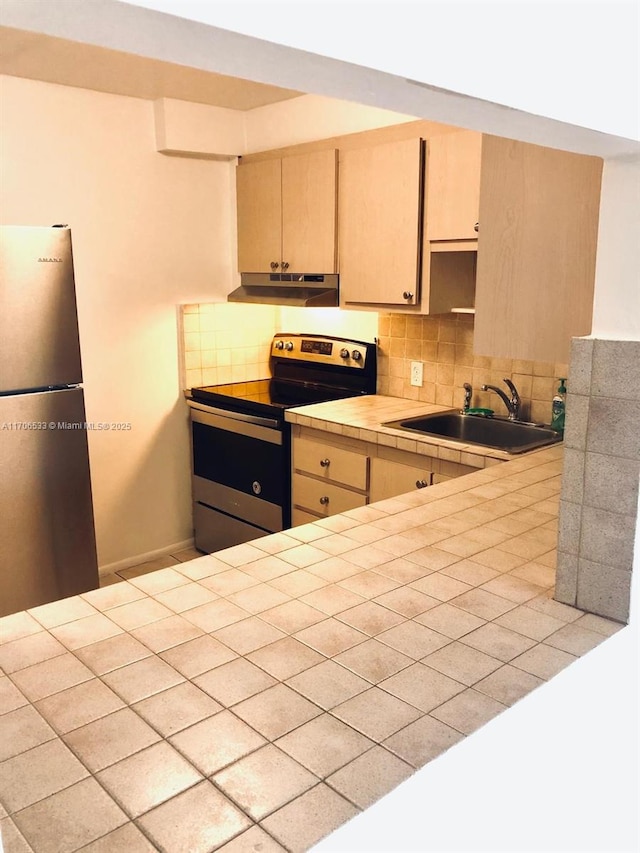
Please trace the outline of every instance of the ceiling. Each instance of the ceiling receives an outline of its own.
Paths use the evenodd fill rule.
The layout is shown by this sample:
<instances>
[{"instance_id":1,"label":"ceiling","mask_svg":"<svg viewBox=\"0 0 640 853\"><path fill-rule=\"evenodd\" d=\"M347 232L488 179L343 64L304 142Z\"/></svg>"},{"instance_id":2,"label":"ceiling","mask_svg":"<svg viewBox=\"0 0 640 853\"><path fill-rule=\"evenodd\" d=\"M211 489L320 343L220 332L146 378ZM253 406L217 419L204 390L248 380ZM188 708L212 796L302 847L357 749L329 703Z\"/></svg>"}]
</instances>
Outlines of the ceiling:
<instances>
[{"instance_id":1,"label":"ceiling","mask_svg":"<svg viewBox=\"0 0 640 853\"><path fill-rule=\"evenodd\" d=\"M63 85L152 100L164 97L243 111L297 97L304 93L175 64L32 32L0 26L0 74L49 82Z\"/></svg>"}]
</instances>

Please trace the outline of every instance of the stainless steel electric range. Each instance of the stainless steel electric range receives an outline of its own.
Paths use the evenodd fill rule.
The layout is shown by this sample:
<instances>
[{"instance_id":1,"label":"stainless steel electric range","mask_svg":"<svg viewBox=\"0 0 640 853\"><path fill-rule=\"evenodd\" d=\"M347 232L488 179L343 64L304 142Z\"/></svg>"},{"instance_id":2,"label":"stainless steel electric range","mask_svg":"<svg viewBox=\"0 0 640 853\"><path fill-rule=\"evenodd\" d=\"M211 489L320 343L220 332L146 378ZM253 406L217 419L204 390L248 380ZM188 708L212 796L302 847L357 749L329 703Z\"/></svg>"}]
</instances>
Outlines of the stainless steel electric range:
<instances>
[{"instance_id":1,"label":"stainless steel electric range","mask_svg":"<svg viewBox=\"0 0 640 853\"><path fill-rule=\"evenodd\" d=\"M255 381L193 388L186 397L190 408L192 443L192 480L195 547L208 553L291 527L291 459L290 426L285 419L285 409L302 405L376 393L376 344L329 336L278 333L272 339L270 359L271 378Z\"/></svg>"}]
</instances>

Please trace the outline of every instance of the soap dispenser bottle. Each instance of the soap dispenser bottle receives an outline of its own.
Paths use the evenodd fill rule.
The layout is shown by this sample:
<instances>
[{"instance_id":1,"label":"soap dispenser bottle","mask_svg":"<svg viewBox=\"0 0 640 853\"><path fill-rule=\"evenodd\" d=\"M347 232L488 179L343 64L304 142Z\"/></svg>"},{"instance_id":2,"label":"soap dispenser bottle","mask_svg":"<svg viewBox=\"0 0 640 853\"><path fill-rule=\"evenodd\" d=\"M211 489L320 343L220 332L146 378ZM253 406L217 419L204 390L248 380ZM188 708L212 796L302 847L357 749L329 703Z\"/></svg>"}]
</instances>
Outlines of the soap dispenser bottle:
<instances>
[{"instance_id":1,"label":"soap dispenser bottle","mask_svg":"<svg viewBox=\"0 0 640 853\"><path fill-rule=\"evenodd\" d=\"M552 405L551 428L557 432L563 435L565 423L565 414L566 394L567 390L565 384L566 378L559 378L560 384L552 401Z\"/></svg>"}]
</instances>

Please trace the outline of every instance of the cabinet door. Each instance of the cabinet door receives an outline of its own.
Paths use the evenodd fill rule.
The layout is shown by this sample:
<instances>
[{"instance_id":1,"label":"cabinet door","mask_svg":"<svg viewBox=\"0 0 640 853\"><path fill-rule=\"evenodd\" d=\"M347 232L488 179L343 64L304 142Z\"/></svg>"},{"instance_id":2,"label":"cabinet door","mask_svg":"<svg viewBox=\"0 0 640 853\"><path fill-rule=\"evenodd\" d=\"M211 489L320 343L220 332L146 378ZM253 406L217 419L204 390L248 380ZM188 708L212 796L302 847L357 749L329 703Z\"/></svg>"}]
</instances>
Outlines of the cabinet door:
<instances>
[{"instance_id":1,"label":"cabinet door","mask_svg":"<svg viewBox=\"0 0 640 853\"><path fill-rule=\"evenodd\" d=\"M433 475L427 462L413 466L395 462L380 458L372 458L371 463L371 478L370 503L390 498L416 490L427 487L431 485Z\"/></svg>"},{"instance_id":2,"label":"cabinet door","mask_svg":"<svg viewBox=\"0 0 640 853\"><path fill-rule=\"evenodd\" d=\"M424 163L424 142L418 138L366 148L340 151L339 214L339 258L341 301L344 306L356 303L375 305L418 305L421 255Z\"/></svg>"},{"instance_id":3,"label":"cabinet door","mask_svg":"<svg viewBox=\"0 0 640 853\"><path fill-rule=\"evenodd\" d=\"M496 357L568 363L571 337L588 335L591 330L602 159L485 135L483 139L474 344L476 354Z\"/></svg>"},{"instance_id":4,"label":"cabinet door","mask_svg":"<svg viewBox=\"0 0 640 853\"><path fill-rule=\"evenodd\" d=\"M336 268L337 190L337 150L327 150L282 158L282 261L289 264L289 272L320 273L334 273Z\"/></svg>"},{"instance_id":5,"label":"cabinet door","mask_svg":"<svg viewBox=\"0 0 640 853\"><path fill-rule=\"evenodd\" d=\"M282 258L282 204L281 181L281 160L277 159L237 165L236 172L238 246L238 268L240 272L270 272L272 262L280 265Z\"/></svg>"},{"instance_id":6,"label":"cabinet door","mask_svg":"<svg viewBox=\"0 0 640 853\"><path fill-rule=\"evenodd\" d=\"M475 240L479 236L475 228L479 220L480 179L482 135L472 130L432 137L428 140L426 207L426 236L429 241Z\"/></svg>"}]
</instances>

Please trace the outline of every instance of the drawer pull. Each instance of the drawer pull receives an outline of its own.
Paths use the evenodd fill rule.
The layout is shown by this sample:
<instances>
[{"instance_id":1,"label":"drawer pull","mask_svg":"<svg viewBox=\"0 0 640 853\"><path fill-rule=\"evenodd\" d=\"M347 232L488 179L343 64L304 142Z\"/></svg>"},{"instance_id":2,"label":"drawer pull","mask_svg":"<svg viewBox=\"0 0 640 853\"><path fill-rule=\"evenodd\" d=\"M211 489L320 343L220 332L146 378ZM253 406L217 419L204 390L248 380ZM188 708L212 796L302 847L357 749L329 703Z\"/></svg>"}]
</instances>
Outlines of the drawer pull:
<instances>
[{"instance_id":1,"label":"drawer pull","mask_svg":"<svg viewBox=\"0 0 640 853\"><path fill-rule=\"evenodd\" d=\"M320 459L320 463L321 467L325 467L323 468L329 467L330 463L330 459L326 458L321 460Z\"/></svg>"},{"instance_id":2,"label":"drawer pull","mask_svg":"<svg viewBox=\"0 0 640 853\"><path fill-rule=\"evenodd\" d=\"M426 479L416 480L416 488L421 489L426 487L430 484L429 483Z\"/></svg>"},{"instance_id":3,"label":"drawer pull","mask_svg":"<svg viewBox=\"0 0 640 853\"><path fill-rule=\"evenodd\" d=\"M323 505L328 505L329 501L329 497L327 496L322 496L319 500L320 504Z\"/></svg>"}]
</instances>

